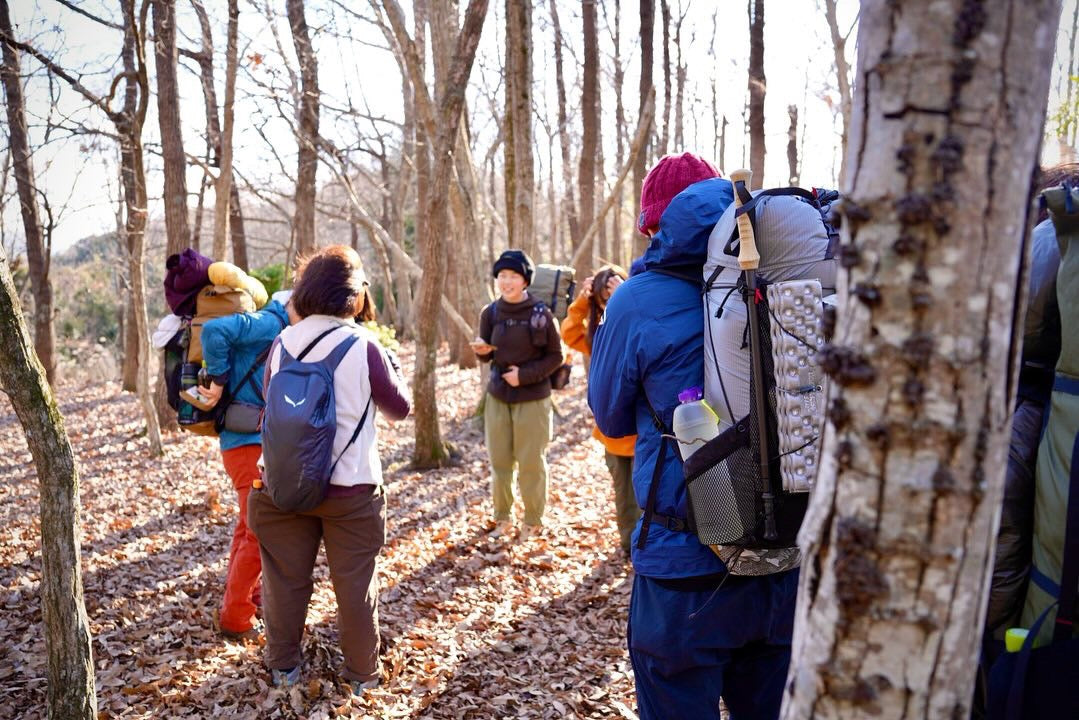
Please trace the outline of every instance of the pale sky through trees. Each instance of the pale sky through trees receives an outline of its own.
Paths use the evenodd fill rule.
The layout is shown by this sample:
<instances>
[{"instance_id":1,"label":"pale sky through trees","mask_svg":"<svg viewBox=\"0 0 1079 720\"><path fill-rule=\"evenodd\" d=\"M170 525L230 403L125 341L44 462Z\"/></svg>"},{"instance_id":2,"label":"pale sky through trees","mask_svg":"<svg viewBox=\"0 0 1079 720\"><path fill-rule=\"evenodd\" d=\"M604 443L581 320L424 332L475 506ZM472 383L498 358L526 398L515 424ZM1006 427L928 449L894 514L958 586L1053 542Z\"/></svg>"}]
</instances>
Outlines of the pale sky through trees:
<instances>
[{"instance_id":1,"label":"pale sky through trees","mask_svg":"<svg viewBox=\"0 0 1079 720\"><path fill-rule=\"evenodd\" d=\"M787 184L787 105L800 108L802 183L834 186L839 169L839 125L828 101L838 110L831 47L823 11L813 0L770 0L766 5L765 41L767 162L766 185ZM53 249L61 250L84 236L115 229L117 151L115 141L54 130L43 148L45 121L109 130L102 115L60 82L50 85L38 61L22 56L22 71L33 75L27 86L27 109L39 183L58 216ZM402 116L401 81L397 66L377 27L347 14L342 6L370 16L368 3L308 0L308 18L318 56L323 99L322 133L342 147L354 146L373 134L371 121L343 118L334 110L348 107L388 120L379 124L394 149L400 140L395 124ZM685 149L713 157L712 77L716 77L720 111L728 119L725 173L748 162L743 151L749 28L744 1L682 0L688 12L682 31L682 51L688 68L685 98ZM288 95L287 80L265 12L266 0L240 2L240 69L237 84L235 168L258 186L288 189L295 171L295 140L270 98L269 84ZM117 70L121 35L50 0L13 2L12 17L18 37L34 44L71 71L84 72L83 83L103 95ZM469 91L469 111L476 158L482 158L494 138L490 95L501 111L502 5L494 3L485 28ZM545 1L534 3L534 127L537 178L545 184L548 173L547 127L555 128L557 108L549 8ZM614 0L601 0L599 9L604 177L616 174L614 144L613 42L608 25L614 21ZM580 4L563 0L559 4L561 25L569 45L564 58L571 133L580 138ZM179 74L185 150L196 157L204 155L204 105L193 62L181 57ZM628 133L634 132L639 56L637 2L622 1L622 57ZM151 101L145 134L152 245L162 241L154 223L163 216L156 104ZM213 26L219 99L223 85L224 5L206 2ZM179 47L197 49L197 23L188 2L177 2ZM1075 0L1066 0L1054 78L1060 78ZM4 209L5 244L22 235L17 205L9 200ZM281 44L295 65L283 3L272 2ZM655 83L662 114L662 40L657 2ZM115 23L120 12L103 0L89 0L79 5ZM839 23L843 33L851 26L858 3L839 2ZM197 193L203 171L192 165L188 175L188 192ZM672 76L676 59L673 36L679 0L672 0ZM710 57L714 11L718 14L715 60ZM854 64L856 30L848 41L847 56ZM553 152L554 178L561 178L560 154ZM153 88L153 53L147 51ZM1050 97L1050 114L1061 103ZM331 177L320 167L320 184ZM280 156L280 164L268 147L271 143ZM207 207L212 207L212 191L207 191ZM261 125L266 141L254 130ZM10 181L5 197L15 192Z\"/></svg>"}]
</instances>

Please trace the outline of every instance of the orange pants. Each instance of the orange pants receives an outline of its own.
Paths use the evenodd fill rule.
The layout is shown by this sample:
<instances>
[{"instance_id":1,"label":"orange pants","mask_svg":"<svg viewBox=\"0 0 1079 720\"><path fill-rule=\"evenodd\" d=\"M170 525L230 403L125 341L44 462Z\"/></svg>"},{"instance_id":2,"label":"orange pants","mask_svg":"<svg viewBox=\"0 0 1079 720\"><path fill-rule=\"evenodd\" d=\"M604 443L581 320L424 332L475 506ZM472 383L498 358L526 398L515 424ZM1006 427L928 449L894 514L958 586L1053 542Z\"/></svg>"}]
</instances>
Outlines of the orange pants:
<instances>
[{"instance_id":1,"label":"orange pants","mask_svg":"<svg viewBox=\"0 0 1079 720\"><path fill-rule=\"evenodd\" d=\"M260 595L261 562L258 540L247 523L247 504L253 481L259 477L257 462L261 454L261 445L247 445L222 451L223 464L237 492L239 510L231 544L225 591L219 618L221 629L231 632L243 632L253 627L255 622L256 602Z\"/></svg>"}]
</instances>

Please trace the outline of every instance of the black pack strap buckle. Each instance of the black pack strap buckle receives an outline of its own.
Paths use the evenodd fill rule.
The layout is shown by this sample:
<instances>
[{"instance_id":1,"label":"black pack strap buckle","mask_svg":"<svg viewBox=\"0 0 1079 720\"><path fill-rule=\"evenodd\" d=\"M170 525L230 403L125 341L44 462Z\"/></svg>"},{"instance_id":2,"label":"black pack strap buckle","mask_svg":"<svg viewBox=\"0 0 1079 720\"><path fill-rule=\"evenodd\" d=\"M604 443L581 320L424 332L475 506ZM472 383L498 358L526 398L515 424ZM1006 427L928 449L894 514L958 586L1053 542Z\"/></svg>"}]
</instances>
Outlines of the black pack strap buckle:
<instances>
[{"instance_id":1,"label":"black pack strap buckle","mask_svg":"<svg viewBox=\"0 0 1079 720\"><path fill-rule=\"evenodd\" d=\"M669 530L676 532L691 532L687 522L681 518L659 514L660 513L652 513L652 522L664 527Z\"/></svg>"}]
</instances>

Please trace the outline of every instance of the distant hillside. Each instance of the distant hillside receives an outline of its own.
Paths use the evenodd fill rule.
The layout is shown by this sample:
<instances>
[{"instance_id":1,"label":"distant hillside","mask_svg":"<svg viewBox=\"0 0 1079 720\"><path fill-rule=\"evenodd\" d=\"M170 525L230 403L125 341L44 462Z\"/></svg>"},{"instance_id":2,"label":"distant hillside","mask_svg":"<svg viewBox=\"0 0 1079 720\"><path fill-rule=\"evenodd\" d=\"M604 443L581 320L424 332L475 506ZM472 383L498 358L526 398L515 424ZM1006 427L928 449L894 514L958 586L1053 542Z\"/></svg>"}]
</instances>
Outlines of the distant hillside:
<instances>
[{"instance_id":1,"label":"distant hillside","mask_svg":"<svg viewBox=\"0 0 1079 720\"><path fill-rule=\"evenodd\" d=\"M69 267L81 265L92 260L98 260L110 263L121 260L120 249L116 233L106 233L86 237L75 242L71 247L60 253L54 254L52 260L55 265Z\"/></svg>"}]
</instances>

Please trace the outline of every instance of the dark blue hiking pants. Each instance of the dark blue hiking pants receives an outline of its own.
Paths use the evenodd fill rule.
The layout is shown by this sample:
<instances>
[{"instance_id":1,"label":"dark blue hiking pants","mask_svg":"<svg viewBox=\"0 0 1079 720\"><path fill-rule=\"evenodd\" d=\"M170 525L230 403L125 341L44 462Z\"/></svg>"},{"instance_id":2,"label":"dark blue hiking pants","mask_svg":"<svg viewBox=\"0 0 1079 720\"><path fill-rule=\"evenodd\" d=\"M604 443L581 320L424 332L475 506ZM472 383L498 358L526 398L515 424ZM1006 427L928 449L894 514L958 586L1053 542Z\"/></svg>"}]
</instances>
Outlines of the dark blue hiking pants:
<instances>
[{"instance_id":1,"label":"dark blue hiking pants","mask_svg":"<svg viewBox=\"0 0 1079 720\"><path fill-rule=\"evenodd\" d=\"M798 582L798 570L757 578L732 576L716 591L720 578L667 581L635 576L628 623L628 642L635 678L640 720L675 718L720 718L719 699L723 698L733 720L774 720L778 717L790 658L794 611Z\"/></svg>"}]
</instances>

